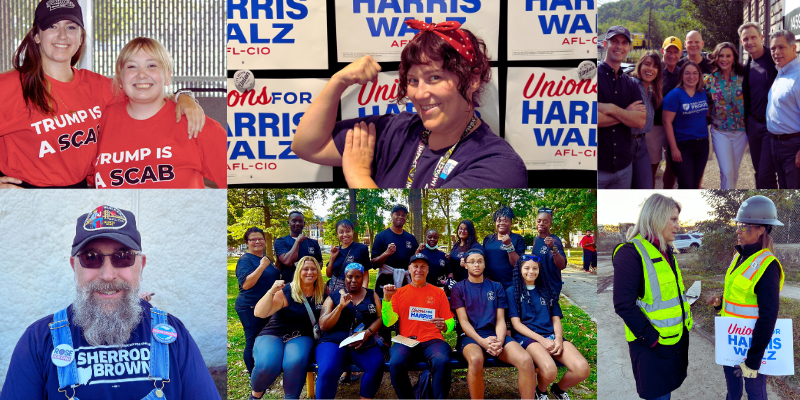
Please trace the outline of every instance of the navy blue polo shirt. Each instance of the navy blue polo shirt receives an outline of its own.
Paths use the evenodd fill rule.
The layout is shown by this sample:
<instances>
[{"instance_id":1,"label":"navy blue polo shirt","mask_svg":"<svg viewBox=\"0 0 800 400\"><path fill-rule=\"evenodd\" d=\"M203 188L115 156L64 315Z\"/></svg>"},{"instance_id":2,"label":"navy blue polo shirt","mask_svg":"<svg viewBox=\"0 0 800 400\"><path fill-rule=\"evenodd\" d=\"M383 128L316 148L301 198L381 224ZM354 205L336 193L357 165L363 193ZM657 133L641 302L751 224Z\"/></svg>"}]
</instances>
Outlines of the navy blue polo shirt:
<instances>
[{"instance_id":1,"label":"navy blue polo shirt","mask_svg":"<svg viewBox=\"0 0 800 400\"><path fill-rule=\"evenodd\" d=\"M450 272L445 253L439 250L430 250L427 247L420 252L429 258L429 271L425 281L433 285L441 287L440 278L445 278Z\"/></svg>"},{"instance_id":2,"label":"navy blue polo shirt","mask_svg":"<svg viewBox=\"0 0 800 400\"><path fill-rule=\"evenodd\" d=\"M633 157L631 150L631 128L621 123L607 127L598 128L598 170L605 172L614 173L627 167L631 164ZM621 72L617 74L606 62L600 62L598 68L598 103L611 103L623 109L627 108L633 102L642 100L640 90L630 77Z\"/></svg>"},{"instance_id":3,"label":"navy blue polo shirt","mask_svg":"<svg viewBox=\"0 0 800 400\"><path fill-rule=\"evenodd\" d=\"M315 258L322 267L322 254L318 242L310 238L307 237L298 247L298 256L295 262L306 256L311 256ZM289 252L297 239L289 235L276 239L274 243L274 247L277 258L278 257ZM281 275L286 284L292 282L296 266L294 265L289 265L282 268Z\"/></svg>"},{"instance_id":4,"label":"navy blue polo shirt","mask_svg":"<svg viewBox=\"0 0 800 400\"><path fill-rule=\"evenodd\" d=\"M662 99L673 89L678 86L680 75L681 67L676 66L673 72L670 72L665 65L663 68L662 91ZM662 118L663 106L663 101L655 112L654 119L654 126L663 126Z\"/></svg>"},{"instance_id":5,"label":"navy blue polo shirt","mask_svg":"<svg viewBox=\"0 0 800 400\"><path fill-rule=\"evenodd\" d=\"M262 258L250 253L246 253L238 260L235 272L239 286L239 294L235 302L236 308L245 308L255 306L258 302L266 293L271 288L275 281L281 279L281 272L271 262L264 270L254 286L249 289L243 289L242 287L247 277L257 269Z\"/></svg>"},{"instance_id":6,"label":"navy blue polo shirt","mask_svg":"<svg viewBox=\"0 0 800 400\"><path fill-rule=\"evenodd\" d=\"M398 235L391 231L391 229L387 228L376 235L374 241L371 254L373 259L378 257L385 252L390 243L394 243L396 247L396 251L387 257L383 264L393 268L407 270L411 256L413 256L419 244L416 238L411 234L405 231Z\"/></svg>"},{"instance_id":7,"label":"navy blue polo shirt","mask_svg":"<svg viewBox=\"0 0 800 400\"><path fill-rule=\"evenodd\" d=\"M500 283L485 279L480 283L469 282L469 278L455 284L451 291L450 305L453 310L464 307L470 323L476 331L494 331L497 318L497 309L501 308L505 309L508 308L504 289Z\"/></svg>"},{"instance_id":8,"label":"navy blue polo shirt","mask_svg":"<svg viewBox=\"0 0 800 400\"><path fill-rule=\"evenodd\" d=\"M467 278L468 272L465 268L461 266L461 259L463 259L465 255L466 251L461 251L457 242L454 246L450 254L449 273L453 273L453 279L457 282L461 281ZM469 247L469 249L475 248L479 249L485 253L483 246L480 243L476 242Z\"/></svg>"},{"instance_id":9,"label":"navy blue polo shirt","mask_svg":"<svg viewBox=\"0 0 800 400\"><path fill-rule=\"evenodd\" d=\"M506 295L508 299L508 312L509 318L520 318L520 322L528 328L539 335L546 336L554 333L551 317L556 316L563 318L563 314L558 301L553 301L552 308L552 314L548 309L546 304L547 300L539 293L538 288L527 290L530 298L530 303L521 297L517 299L515 293L515 288L511 287L506 289ZM513 331L512 336L515 340L520 341L525 336Z\"/></svg>"},{"instance_id":10,"label":"navy blue polo shirt","mask_svg":"<svg viewBox=\"0 0 800 400\"><path fill-rule=\"evenodd\" d=\"M508 252L500 247L504 244L497 238L497 234L493 234L485 237L483 244L486 257L485 258L486 265L484 273L485 277L494 281L499 282L506 288L512 285L513 275L513 266L509 261ZM510 233L510 238L516 253L521 257L524 253L526 249L524 239L520 234Z\"/></svg>"},{"instance_id":11,"label":"navy blue polo shirt","mask_svg":"<svg viewBox=\"0 0 800 400\"><path fill-rule=\"evenodd\" d=\"M562 276L561 271L555 264L553 260L552 251L545 244L544 239L537 236L534 241L531 254L540 257L540 270L546 269L545 278L546 276L550 288L556 293L552 293L557 302L562 286ZM552 234L550 235L554 240L554 247L556 247L558 252L566 259L562 243L556 235Z\"/></svg>"}]
</instances>

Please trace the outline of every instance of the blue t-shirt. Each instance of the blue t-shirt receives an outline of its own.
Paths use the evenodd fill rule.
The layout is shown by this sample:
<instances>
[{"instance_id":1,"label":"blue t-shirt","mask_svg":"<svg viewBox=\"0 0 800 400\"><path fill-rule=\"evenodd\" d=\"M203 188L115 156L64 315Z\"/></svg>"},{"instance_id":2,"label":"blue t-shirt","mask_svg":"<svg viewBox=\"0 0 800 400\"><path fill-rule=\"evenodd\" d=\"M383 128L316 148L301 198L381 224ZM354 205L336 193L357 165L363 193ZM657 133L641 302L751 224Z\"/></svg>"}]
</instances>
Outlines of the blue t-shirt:
<instances>
[{"instance_id":1,"label":"blue t-shirt","mask_svg":"<svg viewBox=\"0 0 800 400\"><path fill-rule=\"evenodd\" d=\"M497 320L497 308L508 308L505 292L501 284L487 279L480 283L474 283L466 279L455 284L451 291L450 305L453 311L459 308L465 308L470 323L476 331L494 331Z\"/></svg>"},{"instance_id":2,"label":"blue t-shirt","mask_svg":"<svg viewBox=\"0 0 800 400\"><path fill-rule=\"evenodd\" d=\"M532 255L540 256L541 260L540 268L547 268L546 276L551 290L554 291L554 299L557 301L559 295L562 287L562 276L561 271L554 263L551 250L544 244L544 239L537 236L532 247ZM562 257L566 258L562 243L556 235L552 234L550 235L554 240L554 245Z\"/></svg>"},{"instance_id":3,"label":"blue t-shirt","mask_svg":"<svg viewBox=\"0 0 800 400\"><path fill-rule=\"evenodd\" d=\"M430 250L427 247L420 252L429 258L429 271L425 281L435 286L443 286L438 280L446 278L449 273L449 269L445 253L439 250Z\"/></svg>"},{"instance_id":4,"label":"blue t-shirt","mask_svg":"<svg viewBox=\"0 0 800 400\"><path fill-rule=\"evenodd\" d=\"M394 243L396 247L396 251L387 257L383 264L393 268L407 270L410 259L414 254L419 244L416 238L411 234L405 231L398 235L391 231L392 230L388 228L378 233L375 237L371 253L373 259L378 257L385 252L390 243Z\"/></svg>"},{"instance_id":5,"label":"blue t-shirt","mask_svg":"<svg viewBox=\"0 0 800 400\"><path fill-rule=\"evenodd\" d=\"M513 269L514 265L510 263L507 251L500 247L504 244L497 239L497 233L485 237L483 243L486 256L486 267L484 274L488 279L499 282L506 288L512 285L513 273ZM510 238L516 252L520 257L524 254L526 247L522 236L514 233L510 233Z\"/></svg>"},{"instance_id":6,"label":"blue t-shirt","mask_svg":"<svg viewBox=\"0 0 800 400\"><path fill-rule=\"evenodd\" d=\"M295 262L305 256L311 256L315 258L321 266L323 265L322 252L317 241L307 237L298 247L298 256ZM274 246L276 258L289 252L294 245L296 239L289 235L288 235L275 240ZM287 266L283 266L281 273L282 278L286 283L290 283L293 279L296 268L295 264Z\"/></svg>"},{"instance_id":7,"label":"blue t-shirt","mask_svg":"<svg viewBox=\"0 0 800 400\"><path fill-rule=\"evenodd\" d=\"M708 111L707 96L703 89L696 91L695 95L690 97L686 91L681 87L677 87L669 92L663 101L663 110L676 113L673 123L673 127L675 138L677 142L695 139L702 139L708 137L708 126L706 122L706 115Z\"/></svg>"},{"instance_id":8,"label":"blue t-shirt","mask_svg":"<svg viewBox=\"0 0 800 400\"><path fill-rule=\"evenodd\" d=\"M235 304L236 308L251 307L255 306L258 302L266 293L271 288L275 281L281 279L281 272L271 262L264 270L254 286L249 289L243 289L242 287L248 275L254 272L260 264L262 258L250 253L246 253L237 261L236 271L236 275L239 285L239 292Z\"/></svg>"},{"instance_id":9,"label":"blue t-shirt","mask_svg":"<svg viewBox=\"0 0 800 400\"><path fill-rule=\"evenodd\" d=\"M342 249L340 245L339 252L336 258L332 263L333 275L341 279L345 279L344 267L348 264L354 262L360 263L365 268L365 272L372 268L370 256L368 247L362 243L352 242L349 247Z\"/></svg>"},{"instance_id":10,"label":"blue t-shirt","mask_svg":"<svg viewBox=\"0 0 800 400\"><path fill-rule=\"evenodd\" d=\"M442 172L436 184L437 188L527 188L527 169L521 158L507 142L492 132L487 123L483 123L459 143ZM390 114L345 120L336 123L332 136L339 153L343 153L346 137L346 132L359 122L375 123L377 136L372 165L373 178L379 188L405 188L411 166L416 154L424 129L421 119L417 114L402 112L398 114ZM433 151L426 146L418 160L412 188L423 188L431 182L435 168L441 156L448 152L449 147Z\"/></svg>"},{"instance_id":11,"label":"blue t-shirt","mask_svg":"<svg viewBox=\"0 0 800 400\"><path fill-rule=\"evenodd\" d=\"M261 331L258 336L269 335L281 337L288 335L291 336L298 332L300 336L306 336L313 337L313 326L306 307L303 302L295 302L291 295L291 285L287 284L282 290L288 305L274 313L265 327ZM326 296L323 296L323 301L318 304L314 304L314 296L306 298L318 324L323 303Z\"/></svg>"},{"instance_id":12,"label":"blue t-shirt","mask_svg":"<svg viewBox=\"0 0 800 400\"><path fill-rule=\"evenodd\" d=\"M340 343L350 335L350 330L354 329L363 323L365 331L379 317L374 299L374 291L366 288L367 292L364 298L357 306L352 302L341 311L339 318L332 329L323 332L319 342L329 342ZM331 292L329 296L333 302L334 307L338 306L341 301L341 294L338 292ZM370 343L374 338L370 337L365 345Z\"/></svg>"},{"instance_id":13,"label":"blue t-shirt","mask_svg":"<svg viewBox=\"0 0 800 400\"><path fill-rule=\"evenodd\" d=\"M140 303L143 308L142 321L135 327L127 344L120 347L108 346L92 346L83 338L82 329L70 321L70 330L75 351L75 359L80 386L75 389L75 397L82 399L109 399L140 400L154 389L153 381L148 378L149 373L150 347L152 337L150 311L152 306L142 299ZM58 392L59 385L57 367L51 362L51 354L54 348L49 323L53 323L53 314L35 322L27 328L14 349L0 398L4 400L37 400L65 398L63 393ZM176 341L169 345L169 382L164 385L164 394L166 399L221 399L196 343L180 320L171 314L167 318L169 324L176 329L178 335ZM72 319L72 304L66 313Z\"/></svg>"},{"instance_id":14,"label":"blue t-shirt","mask_svg":"<svg viewBox=\"0 0 800 400\"><path fill-rule=\"evenodd\" d=\"M454 245L452 250L450 254L450 272L453 273L453 279L458 282L462 281L468 277L468 273L467 269L461 266L461 260L464 256L466 252L459 250L458 242ZM484 251L483 247L480 243L474 242L468 249L477 248Z\"/></svg>"},{"instance_id":15,"label":"blue t-shirt","mask_svg":"<svg viewBox=\"0 0 800 400\"><path fill-rule=\"evenodd\" d=\"M564 318L558 301L553 301L552 306L552 316L548 310L546 303L547 300L540 295L537 288L528 291L530 296L531 305L524 299L520 299L521 307L521 312L517 305L517 301L513 287L506 288L506 294L508 301L509 318L520 318L522 324L530 329L539 335L546 336L554 333L551 317L556 316ZM524 336L517 332L513 332L512 335L516 341L520 341Z\"/></svg>"}]
</instances>

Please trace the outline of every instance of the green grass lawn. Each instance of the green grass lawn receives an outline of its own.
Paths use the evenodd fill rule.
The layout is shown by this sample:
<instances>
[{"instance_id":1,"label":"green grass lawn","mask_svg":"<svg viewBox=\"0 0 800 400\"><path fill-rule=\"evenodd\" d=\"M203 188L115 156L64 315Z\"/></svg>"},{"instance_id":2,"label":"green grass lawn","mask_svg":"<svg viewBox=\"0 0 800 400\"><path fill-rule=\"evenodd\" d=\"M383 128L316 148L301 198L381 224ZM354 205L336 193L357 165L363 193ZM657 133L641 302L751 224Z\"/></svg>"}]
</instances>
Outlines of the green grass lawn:
<instances>
[{"instance_id":1,"label":"green grass lawn","mask_svg":"<svg viewBox=\"0 0 800 400\"><path fill-rule=\"evenodd\" d=\"M562 301L564 336L574 344L589 362L591 369L590 377L569 391L571 398L588 399L596 398L597 365L597 332L596 325L585 312L566 301ZM239 290L235 275L236 258L228 258L228 399L247 399L250 393L250 381L242 358L245 340L242 327L234 308L234 303ZM517 372L515 368L489 368L484 373L487 398L519 398L517 386ZM469 394L466 379L466 368L452 371L453 382L450 393L450 398L468 398ZM341 384L336 398L359 398L359 382L352 384ZM376 398L396 398L387 372ZM283 398L282 387L277 383L270 390L266 392L264 398L271 399ZM456 344L456 333L444 334L446 340L453 348ZM375 275L372 270L369 287L374 287ZM559 379L567 369L561 367L559 374ZM412 383L416 380L417 373L412 373ZM326 263L329 254L323 254L323 258ZM281 382L281 376L276 382Z\"/></svg>"}]
</instances>

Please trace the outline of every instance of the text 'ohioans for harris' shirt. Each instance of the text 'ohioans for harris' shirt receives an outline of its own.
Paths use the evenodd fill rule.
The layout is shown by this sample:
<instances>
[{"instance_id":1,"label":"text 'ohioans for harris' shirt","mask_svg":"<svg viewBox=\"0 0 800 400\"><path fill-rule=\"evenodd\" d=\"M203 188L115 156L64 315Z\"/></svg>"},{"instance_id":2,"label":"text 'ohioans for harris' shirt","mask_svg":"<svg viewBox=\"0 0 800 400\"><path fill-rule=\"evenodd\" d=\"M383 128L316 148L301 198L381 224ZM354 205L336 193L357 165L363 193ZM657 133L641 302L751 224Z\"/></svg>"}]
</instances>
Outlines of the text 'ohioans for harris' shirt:
<instances>
[{"instance_id":1,"label":"text 'ohioans for harris' shirt","mask_svg":"<svg viewBox=\"0 0 800 400\"><path fill-rule=\"evenodd\" d=\"M165 105L153 116L145 120L136 120L129 116L126 108L127 102L119 102L109 106L101 122L101 129L103 133L94 167L94 183L97 188L204 188L203 176L214 182L221 188L226 188L226 133L219 123L207 117L204 127L197 138L189 139L186 116L182 117L180 124L175 122L175 112L177 105L171 101L166 101Z\"/></svg>"},{"instance_id":2,"label":"text 'ohioans for harris' shirt","mask_svg":"<svg viewBox=\"0 0 800 400\"><path fill-rule=\"evenodd\" d=\"M91 174L92 164L96 156L100 120L107 105L114 100L110 79L90 71L73 69L75 78L70 82L60 82L48 77L50 92L53 96L55 113L51 115L42 114L34 108L29 110L25 103L20 82L20 74L15 70L0 75L0 85L4 94L0 98L0 172L8 176L14 177L36 186L67 186L82 182Z\"/></svg>"}]
</instances>

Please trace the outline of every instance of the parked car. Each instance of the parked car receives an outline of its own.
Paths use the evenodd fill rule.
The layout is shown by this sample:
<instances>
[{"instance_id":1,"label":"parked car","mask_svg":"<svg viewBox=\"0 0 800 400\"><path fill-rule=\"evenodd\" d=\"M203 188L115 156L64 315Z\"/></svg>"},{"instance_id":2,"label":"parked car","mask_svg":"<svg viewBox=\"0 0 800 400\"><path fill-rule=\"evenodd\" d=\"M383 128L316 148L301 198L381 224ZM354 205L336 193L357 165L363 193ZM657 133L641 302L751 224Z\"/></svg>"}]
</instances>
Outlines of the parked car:
<instances>
[{"instance_id":1,"label":"parked car","mask_svg":"<svg viewBox=\"0 0 800 400\"><path fill-rule=\"evenodd\" d=\"M677 234L674 242L673 243L673 247L679 252L694 252L698 250L702 243L702 234Z\"/></svg>"}]
</instances>

